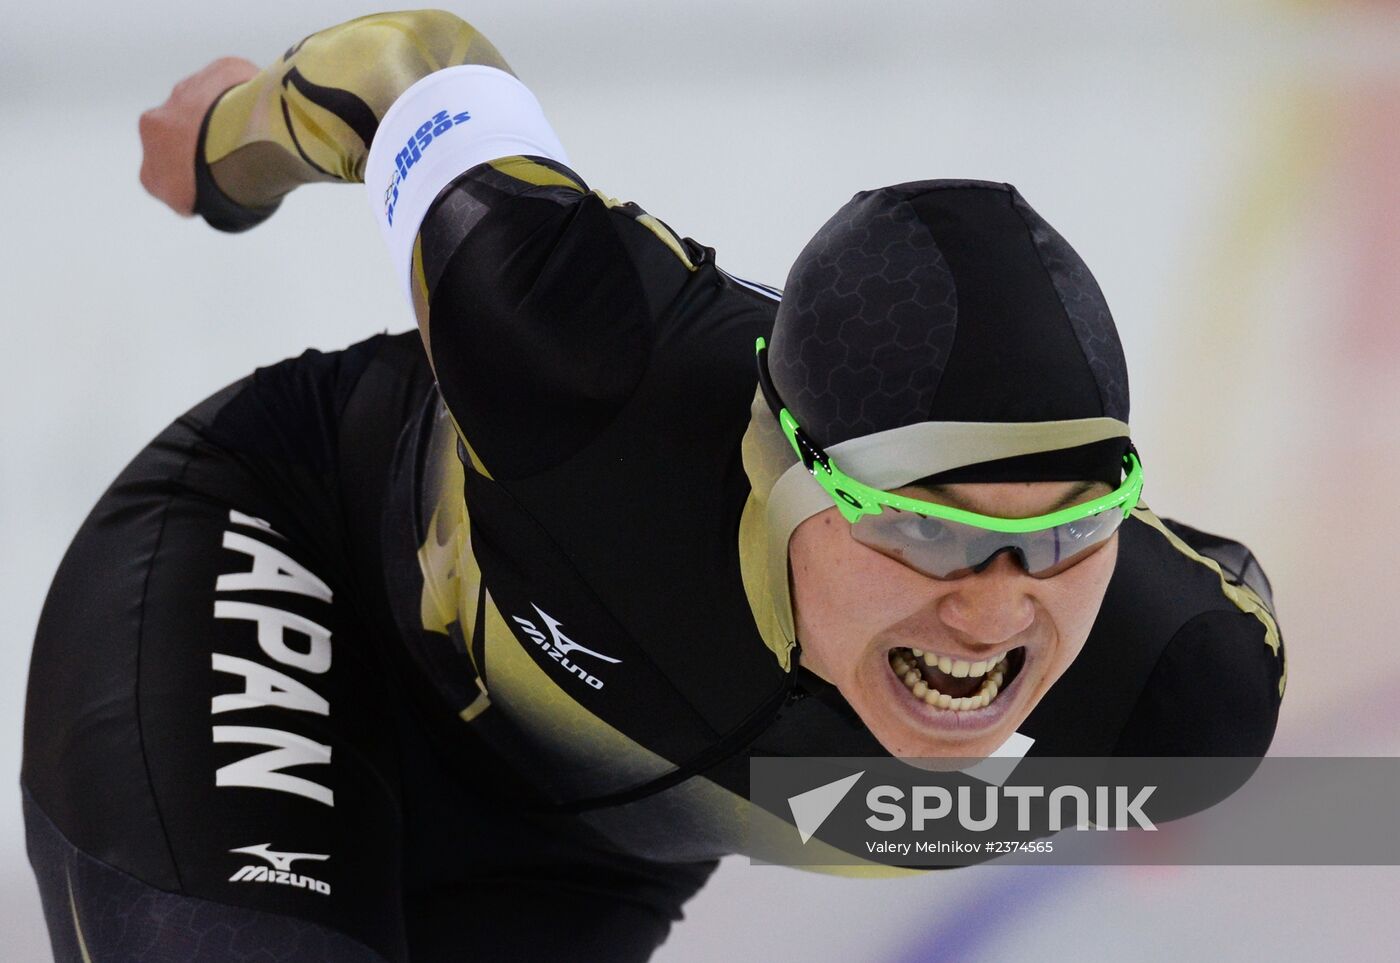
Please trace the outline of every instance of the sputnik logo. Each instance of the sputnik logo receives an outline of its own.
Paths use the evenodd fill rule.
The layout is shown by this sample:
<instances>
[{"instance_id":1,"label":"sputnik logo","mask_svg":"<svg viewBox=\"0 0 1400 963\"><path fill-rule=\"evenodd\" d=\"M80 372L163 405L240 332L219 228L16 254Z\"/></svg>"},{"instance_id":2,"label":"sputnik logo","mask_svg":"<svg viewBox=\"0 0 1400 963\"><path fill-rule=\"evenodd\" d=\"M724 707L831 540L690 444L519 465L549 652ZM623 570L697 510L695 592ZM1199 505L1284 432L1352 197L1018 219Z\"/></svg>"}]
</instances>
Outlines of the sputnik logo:
<instances>
[{"instance_id":1,"label":"sputnik logo","mask_svg":"<svg viewBox=\"0 0 1400 963\"><path fill-rule=\"evenodd\" d=\"M864 770L788 798L790 810L803 845L807 843L864 774Z\"/></svg>"}]
</instances>

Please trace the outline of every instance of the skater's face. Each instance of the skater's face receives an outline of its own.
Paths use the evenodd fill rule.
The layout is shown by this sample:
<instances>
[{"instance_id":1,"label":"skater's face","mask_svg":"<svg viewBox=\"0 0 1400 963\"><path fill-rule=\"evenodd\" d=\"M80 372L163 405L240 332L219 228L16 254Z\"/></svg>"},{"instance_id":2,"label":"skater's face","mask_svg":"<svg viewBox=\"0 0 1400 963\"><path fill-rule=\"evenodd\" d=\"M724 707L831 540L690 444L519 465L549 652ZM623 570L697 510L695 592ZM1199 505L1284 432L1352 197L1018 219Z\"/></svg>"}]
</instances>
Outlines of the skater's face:
<instances>
[{"instance_id":1,"label":"skater's face","mask_svg":"<svg viewBox=\"0 0 1400 963\"><path fill-rule=\"evenodd\" d=\"M895 756L986 756L1008 739L1079 654L1098 613L1117 558L1117 534L1078 563L1047 579L1029 577L1011 552L1002 552L981 572L953 580L932 579L852 539L850 528L834 507L807 519L795 530L789 544L794 609L802 664L837 687L883 746ZM1081 486L1071 482L949 484L936 492L915 488L900 489L900 493L1000 517L1028 517L1046 513ZM1078 504L1109 492L1109 486L1098 484L1073 499Z\"/></svg>"}]
</instances>

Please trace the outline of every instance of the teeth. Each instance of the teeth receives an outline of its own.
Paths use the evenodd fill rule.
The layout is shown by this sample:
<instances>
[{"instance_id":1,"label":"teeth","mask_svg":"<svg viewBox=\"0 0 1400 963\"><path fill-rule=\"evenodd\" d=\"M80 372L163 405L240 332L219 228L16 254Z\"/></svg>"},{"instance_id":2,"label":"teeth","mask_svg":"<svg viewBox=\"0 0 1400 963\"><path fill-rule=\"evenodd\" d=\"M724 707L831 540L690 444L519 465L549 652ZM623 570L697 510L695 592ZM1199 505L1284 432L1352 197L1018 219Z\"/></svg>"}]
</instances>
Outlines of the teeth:
<instances>
[{"instance_id":1,"label":"teeth","mask_svg":"<svg viewBox=\"0 0 1400 963\"><path fill-rule=\"evenodd\" d=\"M930 667L936 668L945 673L959 678L968 677L980 677L986 674L992 667L994 663L983 661L972 663L961 660L953 660L946 656L939 656L934 653L925 652L922 656L924 663Z\"/></svg>"},{"instance_id":2,"label":"teeth","mask_svg":"<svg viewBox=\"0 0 1400 963\"><path fill-rule=\"evenodd\" d=\"M1001 691L1008 669L1006 657L972 663L934 654L921 650L898 650L891 654L890 665L915 697L934 707L956 711L969 711L982 708L990 704ZM928 685L919 668L919 661L957 678L979 678L983 680L978 690L970 696L955 698ZM906 658L905 652L913 654L914 658Z\"/></svg>"}]
</instances>

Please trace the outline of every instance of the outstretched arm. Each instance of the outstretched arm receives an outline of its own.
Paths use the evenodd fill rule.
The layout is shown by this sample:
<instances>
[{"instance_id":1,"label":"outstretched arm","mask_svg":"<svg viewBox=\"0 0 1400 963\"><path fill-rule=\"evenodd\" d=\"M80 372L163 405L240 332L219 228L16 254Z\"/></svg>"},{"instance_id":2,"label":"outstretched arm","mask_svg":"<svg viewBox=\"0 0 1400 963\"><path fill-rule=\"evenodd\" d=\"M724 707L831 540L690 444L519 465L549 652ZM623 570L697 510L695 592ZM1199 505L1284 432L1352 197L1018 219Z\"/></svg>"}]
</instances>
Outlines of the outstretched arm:
<instances>
[{"instance_id":1,"label":"outstretched arm","mask_svg":"<svg viewBox=\"0 0 1400 963\"><path fill-rule=\"evenodd\" d=\"M659 342L679 351L686 338L666 339L659 332L689 316L672 306L709 254L638 207L590 190L572 166L536 99L481 34L450 13L421 11L367 16L310 36L261 73L245 61L220 61L178 86L169 103L143 118L147 188L182 214L199 213L216 226L237 231L268 216L285 193L300 184L320 180L360 181L390 252L396 279L413 307L427 355L445 400L480 472L521 477L562 461L611 424L640 386Z\"/></svg>"},{"instance_id":2,"label":"outstretched arm","mask_svg":"<svg viewBox=\"0 0 1400 963\"><path fill-rule=\"evenodd\" d=\"M489 40L457 16L443 11L425 10L374 14L320 31L291 46L275 63L260 72L250 62L235 58L220 59L177 85L166 103L142 115L140 127L144 150L141 178L146 189L182 215L201 213L212 225L227 230L243 230L269 217L285 194L300 184L318 181L363 182L367 155L379 123L400 94L427 75L453 65L476 64L511 71Z\"/></svg>"}]
</instances>

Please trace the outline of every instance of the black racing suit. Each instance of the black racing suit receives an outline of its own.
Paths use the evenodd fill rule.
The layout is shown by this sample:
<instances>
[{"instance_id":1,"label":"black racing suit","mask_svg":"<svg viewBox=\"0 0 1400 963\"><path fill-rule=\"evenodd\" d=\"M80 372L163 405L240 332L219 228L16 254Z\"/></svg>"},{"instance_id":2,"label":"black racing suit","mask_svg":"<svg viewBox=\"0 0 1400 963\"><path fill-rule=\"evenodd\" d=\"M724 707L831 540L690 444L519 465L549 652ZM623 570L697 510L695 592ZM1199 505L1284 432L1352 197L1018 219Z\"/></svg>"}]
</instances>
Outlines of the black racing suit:
<instances>
[{"instance_id":1,"label":"black racing suit","mask_svg":"<svg viewBox=\"0 0 1400 963\"><path fill-rule=\"evenodd\" d=\"M771 331L777 295L719 270L713 253L636 208L587 189L576 173L548 159L513 157L471 168L439 196L419 231L415 298L431 308L431 369L417 333L392 334L264 367L191 408L138 454L97 503L62 562L41 615L32 664L22 776L30 849L58 959L266 960L627 959L648 957L723 854L742 851L745 832L779 823L745 801L749 756L883 754L844 699L763 633L744 575L741 520L753 494L739 453L755 396L754 339ZM1021 727L1038 755L1263 755L1271 740L1283 686L1283 651L1263 574L1242 545L1159 519L1143 506L1122 526L1117 568L1084 651Z\"/></svg>"}]
</instances>

